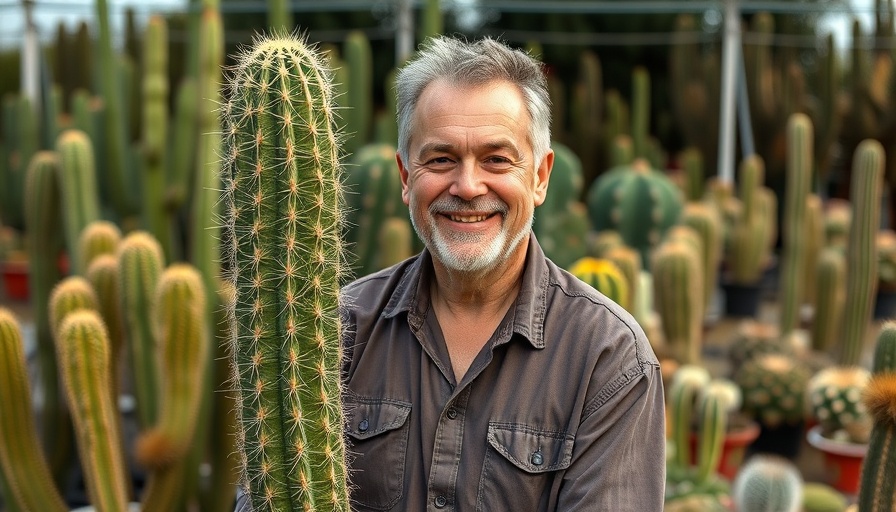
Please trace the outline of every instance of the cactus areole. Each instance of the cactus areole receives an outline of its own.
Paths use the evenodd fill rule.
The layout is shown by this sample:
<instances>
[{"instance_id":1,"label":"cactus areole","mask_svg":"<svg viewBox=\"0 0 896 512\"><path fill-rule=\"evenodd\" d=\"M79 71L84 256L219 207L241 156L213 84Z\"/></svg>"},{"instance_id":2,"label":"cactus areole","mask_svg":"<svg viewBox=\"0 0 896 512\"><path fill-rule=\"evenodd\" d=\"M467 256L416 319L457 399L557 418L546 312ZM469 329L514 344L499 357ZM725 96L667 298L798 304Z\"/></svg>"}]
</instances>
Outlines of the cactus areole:
<instances>
[{"instance_id":1,"label":"cactus areole","mask_svg":"<svg viewBox=\"0 0 896 512\"><path fill-rule=\"evenodd\" d=\"M345 267L341 236L341 205L339 145L330 86L330 73L317 51L295 37L259 39L238 57L224 110L226 208L225 245L229 255L228 273L237 293L231 310L234 323L233 353L235 358L245 488L255 511L348 510L339 369L341 353L339 343L338 280Z\"/></svg>"}]
</instances>

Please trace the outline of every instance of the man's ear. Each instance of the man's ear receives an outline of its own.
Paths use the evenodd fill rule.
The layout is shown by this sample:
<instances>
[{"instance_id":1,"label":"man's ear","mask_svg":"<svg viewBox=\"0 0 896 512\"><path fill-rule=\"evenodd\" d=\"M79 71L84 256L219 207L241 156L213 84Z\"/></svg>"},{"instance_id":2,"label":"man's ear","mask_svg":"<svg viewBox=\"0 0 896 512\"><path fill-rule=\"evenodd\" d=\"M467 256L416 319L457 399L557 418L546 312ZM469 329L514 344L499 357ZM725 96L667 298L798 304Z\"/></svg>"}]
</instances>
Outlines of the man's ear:
<instances>
[{"instance_id":1,"label":"man's ear","mask_svg":"<svg viewBox=\"0 0 896 512\"><path fill-rule=\"evenodd\" d=\"M408 171L403 162L400 153L396 151L396 160L398 167L401 179L402 189L402 199L405 205L409 205Z\"/></svg>"},{"instance_id":2,"label":"man's ear","mask_svg":"<svg viewBox=\"0 0 896 512\"><path fill-rule=\"evenodd\" d=\"M552 170L554 159L554 154L553 150L549 149L536 169L534 178L535 182L534 196L535 206L539 206L544 202L548 188L549 178Z\"/></svg>"}]
</instances>

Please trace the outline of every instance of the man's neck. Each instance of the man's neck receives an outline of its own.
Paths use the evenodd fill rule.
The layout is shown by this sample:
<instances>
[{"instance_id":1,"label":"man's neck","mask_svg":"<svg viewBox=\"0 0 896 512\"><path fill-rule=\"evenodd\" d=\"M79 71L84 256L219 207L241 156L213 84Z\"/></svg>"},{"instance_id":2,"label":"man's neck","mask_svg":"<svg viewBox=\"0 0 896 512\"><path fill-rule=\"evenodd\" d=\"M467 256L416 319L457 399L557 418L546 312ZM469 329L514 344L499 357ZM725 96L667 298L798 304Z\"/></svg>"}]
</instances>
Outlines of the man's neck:
<instances>
[{"instance_id":1,"label":"man's neck","mask_svg":"<svg viewBox=\"0 0 896 512\"><path fill-rule=\"evenodd\" d=\"M509 306L515 299L520 288L526 255L526 246L522 245L523 250L517 252L496 268L474 273L460 272L449 269L433 260L434 278L431 284L431 297L437 308L441 309L446 308L455 316L466 317L471 315L480 318L495 315L503 316Z\"/></svg>"}]
</instances>

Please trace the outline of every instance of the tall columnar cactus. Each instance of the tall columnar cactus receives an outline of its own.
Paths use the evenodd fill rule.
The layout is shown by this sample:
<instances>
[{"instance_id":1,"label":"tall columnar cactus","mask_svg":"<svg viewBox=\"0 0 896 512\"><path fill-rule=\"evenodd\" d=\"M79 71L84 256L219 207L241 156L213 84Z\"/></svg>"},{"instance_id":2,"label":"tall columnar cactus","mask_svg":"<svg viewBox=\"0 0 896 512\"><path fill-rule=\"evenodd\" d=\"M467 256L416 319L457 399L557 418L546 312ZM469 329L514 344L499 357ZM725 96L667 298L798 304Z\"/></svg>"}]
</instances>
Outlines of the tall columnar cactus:
<instances>
[{"instance_id":1,"label":"tall columnar cactus","mask_svg":"<svg viewBox=\"0 0 896 512\"><path fill-rule=\"evenodd\" d=\"M36 334L38 365L40 369L41 388L44 392L44 405L42 413L43 445L51 457L51 466L57 481L61 480L74 448L71 435L71 422L60 392L55 351L50 324L49 307L49 298L53 288L61 278L58 266L58 257L64 243L62 230L59 224L60 218L58 178L59 160L55 152L39 150L32 158L27 171L24 193L24 213L30 274L29 285L29 294Z\"/></svg>"},{"instance_id":2,"label":"tall columnar cactus","mask_svg":"<svg viewBox=\"0 0 896 512\"><path fill-rule=\"evenodd\" d=\"M50 327L55 340L58 336L59 327L66 316L75 311L82 309L98 310L98 300L96 294L89 281L81 276L68 276L60 281L52 290L49 300L49 309Z\"/></svg>"},{"instance_id":3,"label":"tall columnar cactus","mask_svg":"<svg viewBox=\"0 0 896 512\"><path fill-rule=\"evenodd\" d=\"M617 167L603 174L590 185L587 197L588 212L594 229L598 231L611 229L619 231L626 244L640 251L642 256L642 261L650 261L650 253L660 242L664 234L679 218L683 203L683 195L677 185L662 172L651 168L647 160L637 159L629 166Z\"/></svg>"},{"instance_id":4,"label":"tall columnar cactus","mask_svg":"<svg viewBox=\"0 0 896 512\"><path fill-rule=\"evenodd\" d=\"M127 471L118 426L118 414L117 403L108 391L112 381L109 341L102 319L96 311L83 309L69 313L61 323L57 337L57 349L63 383L67 398L72 406L72 414L81 462L91 503L99 510L110 511L125 511L128 497Z\"/></svg>"},{"instance_id":5,"label":"tall columnar cactus","mask_svg":"<svg viewBox=\"0 0 896 512\"><path fill-rule=\"evenodd\" d=\"M742 467L735 479L732 488L732 497L737 510L746 512L755 511L800 512L803 508L803 478L798 467L791 461L782 457L766 454L757 454L749 459Z\"/></svg>"},{"instance_id":6,"label":"tall columnar cactus","mask_svg":"<svg viewBox=\"0 0 896 512\"><path fill-rule=\"evenodd\" d=\"M572 86L570 102L570 118L571 130L569 141L572 149L582 159L582 166L586 183L590 183L605 170L600 161L601 146L597 143L601 138L602 132L603 90L601 62L597 54L591 49L585 49L580 52L578 59L577 77Z\"/></svg>"},{"instance_id":7,"label":"tall columnar cactus","mask_svg":"<svg viewBox=\"0 0 896 512\"><path fill-rule=\"evenodd\" d=\"M814 304L816 300L817 288L816 273L820 256L824 248L824 226L822 198L816 194L811 193L807 195L806 208L806 247L805 262L802 268L804 275L804 290L802 295L804 304Z\"/></svg>"},{"instance_id":8,"label":"tall columnar cactus","mask_svg":"<svg viewBox=\"0 0 896 512\"><path fill-rule=\"evenodd\" d=\"M169 122L168 109L169 96L168 75L168 31L166 18L161 15L151 15L147 23L143 48L142 107L142 192L142 211L145 228L158 239L168 260L172 259L171 225L167 216L164 198L166 186L166 175Z\"/></svg>"},{"instance_id":9,"label":"tall columnar cactus","mask_svg":"<svg viewBox=\"0 0 896 512\"><path fill-rule=\"evenodd\" d=\"M335 128L329 71L317 51L295 38L264 38L239 56L225 108L227 194L226 198L232 281L237 292L233 312L236 324L233 345L239 399L240 433L245 461L244 481L254 510L318 509L349 510L339 373L341 353L337 308L340 274L345 270L341 232L342 198L338 138Z\"/></svg>"},{"instance_id":10,"label":"tall columnar cactus","mask_svg":"<svg viewBox=\"0 0 896 512\"><path fill-rule=\"evenodd\" d=\"M600 292L630 312L632 308L629 282L617 265L608 259L588 257L584 257L575 262L569 269L570 273Z\"/></svg>"},{"instance_id":11,"label":"tall columnar cactus","mask_svg":"<svg viewBox=\"0 0 896 512\"><path fill-rule=\"evenodd\" d=\"M693 413L698 394L709 382L711 377L705 367L695 365L685 364L677 369L673 375L669 393L670 423L670 438L674 447L670 460L670 464L683 470L691 466L690 444L691 426L693 422Z\"/></svg>"},{"instance_id":12,"label":"tall columnar cactus","mask_svg":"<svg viewBox=\"0 0 896 512\"><path fill-rule=\"evenodd\" d=\"M379 264L378 232L386 218L396 216L407 216L407 208L401 200L401 180L395 156L396 148L388 144L370 144L362 147L351 158L351 163L346 170L345 192L348 217L345 228L345 237L350 264L354 273L359 278L382 268Z\"/></svg>"},{"instance_id":13,"label":"tall columnar cactus","mask_svg":"<svg viewBox=\"0 0 896 512\"><path fill-rule=\"evenodd\" d=\"M122 238L122 233L117 224L106 220L97 220L90 223L83 228L79 236L78 250L86 270L90 265L94 259L104 254L109 254L114 255L117 251L118 245Z\"/></svg>"},{"instance_id":14,"label":"tall columnar cactus","mask_svg":"<svg viewBox=\"0 0 896 512\"><path fill-rule=\"evenodd\" d=\"M270 30L279 33L289 33L294 27L291 6L290 2L286 0L267 0L267 25Z\"/></svg>"},{"instance_id":15,"label":"tall columnar cactus","mask_svg":"<svg viewBox=\"0 0 896 512\"><path fill-rule=\"evenodd\" d=\"M866 139L857 148L853 159L850 198L852 205L852 214L847 251L847 281L846 301L840 339L840 363L847 366L860 364L867 328L872 315L877 284L877 269L876 236L880 226L880 213L885 153L882 145L876 140Z\"/></svg>"},{"instance_id":16,"label":"tall columnar cactus","mask_svg":"<svg viewBox=\"0 0 896 512\"><path fill-rule=\"evenodd\" d=\"M369 142L373 115L373 62L372 51L369 39L363 31L353 30L347 34L343 47L343 57L348 70L348 82L347 95L348 109L341 114L344 120L345 136L344 149L347 154L352 154Z\"/></svg>"},{"instance_id":17,"label":"tall columnar cactus","mask_svg":"<svg viewBox=\"0 0 896 512\"><path fill-rule=\"evenodd\" d=\"M197 412L205 396L203 383L211 348L206 330L205 313L206 294L201 276L193 266L185 263L177 263L166 268L160 277L157 289L155 317L158 333L161 389L159 395L160 406L158 420L154 426L141 434L137 441L136 456L143 466L153 470L148 481L144 503L145 510L171 510L177 507L178 492L182 489L187 455L194 440L197 426Z\"/></svg>"},{"instance_id":18,"label":"tall columnar cactus","mask_svg":"<svg viewBox=\"0 0 896 512\"><path fill-rule=\"evenodd\" d=\"M866 512L881 512L896 509L896 490L893 485L896 481L896 322L889 321L884 323L877 337L873 361L873 373L863 396L863 400L873 419L873 426L865 459L863 463L859 495L859 510Z\"/></svg>"},{"instance_id":19,"label":"tall columnar cactus","mask_svg":"<svg viewBox=\"0 0 896 512\"><path fill-rule=\"evenodd\" d=\"M691 227L698 234L702 241L700 254L701 266L704 272L704 288L703 295L704 311L708 308L715 292L718 281L719 268L722 260L724 242L722 221L716 209L707 202L687 202L684 206L680 222L684 225Z\"/></svg>"},{"instance_id":20,"label":"tall columnar cactus","mask_svg":"<svg viewBox=\"0 0 896 512\"><path fill-rule=\"evenodd\" d=\"M706 177L703 156L697 147L692 146L686 148L680 153L679 158L681 166L684 171L684 183L683 190L686 201L699 201L704 198Z\"/></svg>"},{"instance_id":21,"label":"tall columnar cactus","mask_svg":"<svg viewBox=\"0 0 896 512\"><path fill-rule=\"evenodd\" d=\"M96 165L92 144L86 132L75 129L67 129L56 140L56 149L60 159L59 184L65 213L63 216L66 242L70 259L74 273L82 275L86 269L86 262L82 260L78 247L81 231L90 223L100 219L100 209L99 192L96 173Z\"/></svg>"},{"instance_id":22,"label":"tall columnar cactus","mask_svg":"<svg viewBox=\"0 0 896 512\"><path fill-rule=\"evenodd\" d=\"M628 285L630 299L629 303L632 308L627 310L635 315L639 322L647 319L638 317L638 301L642 299L639 297L641 276L644 270L640 255L637 251L623 244L608 249L604 254L604 258L614 263L619 269L625 278Z\"/></svg>"},{"instance_id":23,"label":"tall columnar cactus","mask_svg":"<svg viewBox=\"0 0 896 512\"><path fill-rule=\"evenodd\" d=\"M88 267L85 276L96 294L98 309L106 326L110 344L110 363L112 367L113 382L112 387L113 396L118 396L119 386L118 378L124 344L124 324L121 298L118 260L115 253L106 253L95 257Z\"/></svg>"},{"instance_id":24,"label":"tall columnar cactus","mask_svg":"<svg viewBox=\"0 0 896 512\"><path fill-rule=\"evenodd\" d=\"M156 350L156 337L151 315L155 307L155 294L158 281L164 267L164 263L161 246L152 235L144 231L135 231L128 234L119 244L118 253L119 295L125 323L124 328L126 341L130 357L130 365L132 370L139 425L145 429L156 423L158 413L159 374Z\"/></svg>"},{"instance_id":25,"label":"tall columnar cactus","mask_svg":"<svg viewBox=\"0 0 896 512\"><path fill-rule=\"evenodd\" d=\"M385 268L402 261L412 256L412 248L413 230L409 218L403 217L390 217L384 220L378 231L378 242L379 250L378 267Z\"/></svg>"},{"instance_id":26,"label":"tall columnar cactus","mask_svg":"<svg viewBox=\"0 0 896 512\"><path fill-rule=\"evenodd\" d=\"M650 84L650 76L648 70L642 66L636 66L632 72L632 121L631 132L634 148L634 158L648 158L648 145L651 97Z\"/></svg>"},{"instance_id":27,"label":"tall columnar cactus","mask_svg":"<svg viewBox=\"0 0 896 512\"><path fill-rule=\"evenodd\" d=\"M37 435L38 429L32 406L32 396L24 352L24 345L19 321L10 310L0 307L0 380L0 452L0 481L5 482L4 503L12 510L28 510L54 512L63 512L68 510L52 479L45 455Z\"/></svg>"},{"instance_id":28,"label":"tall columnar cactus","mask_svg":"<svg viewBox=\"0 0 896 512\"><path fill-rule=\"evenodd\" d=\"M814 312L811 333L811 344L814 351L828 354L835 345L840 332L840 327L846 295L846 256L839 248L827 247L822 250L817 262L815 270L816 291L814 305Z\"/></svg>"},{"instance_id":29,"label":"tall columnar cactus","mask_svg":"<svg viewBox=\"0 0 896 512\"><path fill-rule=\"evenodd\" d=\"M792 114L789 119L787 130L787 177L782 236L782 256L779 283L779 300L781 308L779 323L782 336L786 336L799 326L799 314L803 301L805 285L808 244L807 221L807 200L811 185L813 169L813 126L808 116L804 114Z\"/></svg>"},{"instance_id":30,"label":"tall columnar cactus","mask_svg":"<svg viewBox=\"0 0 896 512\"><path fill-rule=\"evenodd\" d=\"M702 348L703 290L704 275L700 263L700 257L693 247L682 241L669 241L661 244L652 258L650 267L653 280L653 289L656 309L659 315L666 342L679 362L690 364L700 364Z\"/></svg>"},{"instance_id":31,"label":"tall columnar cactus","mask_svg":"<svg viewBox=\"0 0 896 512\"><path fill-rule=\"evenodd\" d=\"M725 278L737 284L752 284L757 283L768 264L774 231L772 227L778 221L774 218L769 218L767 208L763 208L761 191L765 173L763 160L756 154L744 159L740 164L738 170L737 197L735 204L739 204L739 212L734 216L725 247L725 261L728 274Z\"/></svg>"}]
</instances>

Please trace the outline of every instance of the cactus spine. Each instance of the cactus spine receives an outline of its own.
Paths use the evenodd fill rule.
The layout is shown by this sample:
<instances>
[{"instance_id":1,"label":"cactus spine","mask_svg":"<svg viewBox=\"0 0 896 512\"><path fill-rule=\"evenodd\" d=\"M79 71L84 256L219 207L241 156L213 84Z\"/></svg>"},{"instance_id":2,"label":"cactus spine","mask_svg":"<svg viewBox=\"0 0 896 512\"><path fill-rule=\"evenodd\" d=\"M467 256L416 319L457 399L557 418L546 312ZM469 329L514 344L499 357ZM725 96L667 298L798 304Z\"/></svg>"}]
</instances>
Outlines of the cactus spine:
<instances>
[{"instance_id":1,"label":"cactus spine","mask_svg":"<svg viewBox=\"0 0 896 512\"><path fill-rule=\"evenodd\" d=\"M344 267L341 234L342 207L338 137L335 130L329 71L318 53L295 38L262 38L239 58L226 108L227 197L231 267L236 296L233 312L236 324L233 348L240 398L241 437L245 459L244 479L254 510L318 509L349 510L339 375L341 353L337 310L339 279Z\"/></svg>"},{"instance_id":2,"label":"cactus spine","mask_svg":"<svg viewBox=\"0 0 896 512\"><path fill-rule=\"evenodd\" d=\"M121 307L124 314L126 339L130 354L139 424L142 429L150 427L157 420L159 382L155 332L152 323L151 314L155 306L155 292L159 277L164 266L161 246L152 235L144 231L136 231L129 234L122 240L118 250L118 267Z\"/></svg>"},{"instance_id":3,"label":"cactus spine","mask_svg":"<svg viewBox=\"0 0 896 512\"><path fill-rule=\"evenodd\" d=\"M81 231L90 223L100 218L100 208L95 159L92 144L86 132L74 129L68 129L59 136L56 143L56 149L60 159L60 170L59 181L63 205L65 209L64 221L66 242L74 273L83 275L87 267L78 250Z\"/></svg>"},{"instance_id":4,"label":"cactus spine","mask_svg":"<svg viewBox=\"0 0 896 512\"><path fill-rule=\"evenodd\" d=\"M858 145L854 156L852 170L850 200L853 206L853 215L850 227L847 254L847 293L840 340L841 346L840 363L848 366L859 364L862 354L866 331L872 315L874 297L877 286L877 259L876 236L880 226L880 200L883 184L884 148L877 140L867 139Z\"/></svg>"},{"instance_id":5,"label":"cactus spine","mask_svg":"<svg viewBox=\"0 0 896 512\"><path fill-rule=\"evenodd\" d=\"M37 435L36 421L32 409L32 395L30 389L20 326L12 312L0 306L0 401L2 409L0 416L0 470L10 494L4 494L4 502L13 509L55 512L63 512L68 510L54 483Z\"/></svg>"},{"instance_id":6,"label":"cactus spine","mask_svg":"<svg viewBox=\"0 0 896 512\"><path fill-rule=\"evenodd\" d=\"M781 309L779 323L781 336L786 336L799 326L799 313L805 289L805 283L808 242L807 225L807 200L811 184L813 168L813 126L808 116L804 114L794 114L790 117L787 129L788 159L783 235L783 255L781 265L781 277L779 281L779 298Z\"/></svg>"},{"instance_id":7,"label":"cactus spine","mask_svg":"<svg viewBox=\"0 0 896 512\"><path fill-rule=\"evenodd\" d=\"M880 512L896 509L896 492L893 475L896 470L896 322L889 321L884 323L877 337L873 361L873 373L863 396L863 400L872 416L873 424L868 450L863 464L859 494L859 510L866 512Z\"/></svg>"},{"instance_id":8,"label":"cactus spine","mask_svg":"<svg viewBox=\"0 0 896 512\"><path fill-rule=\"evenodd\" d=\"M72 413L81 461L91 502L100 510L113 512L126 510L128 494L127 474L118 427L117 405L108 391L112 381L109 342L105 327L98 313L93 310L82 309L68 314L60 325L57 340L57 348L61 374L67 398L72 405Z\"/></svg>"},{"instance_id":9,"label":"cactus spine","mask_svg":"<svg viewBox=\"0 0 896 512\"><path fill-rule=\"evenodd\" d=\"M173 259L170 228L166 213L164 198L165 190L169 120L168 115L168 51L167 47L168 33L167 22L162 15L153 15L148 19L143 50L143 82L142 86L143 106L142 148L143 166L143 215L145 228L159 240L168 261Z\"/></svg>"}]
</instances>

